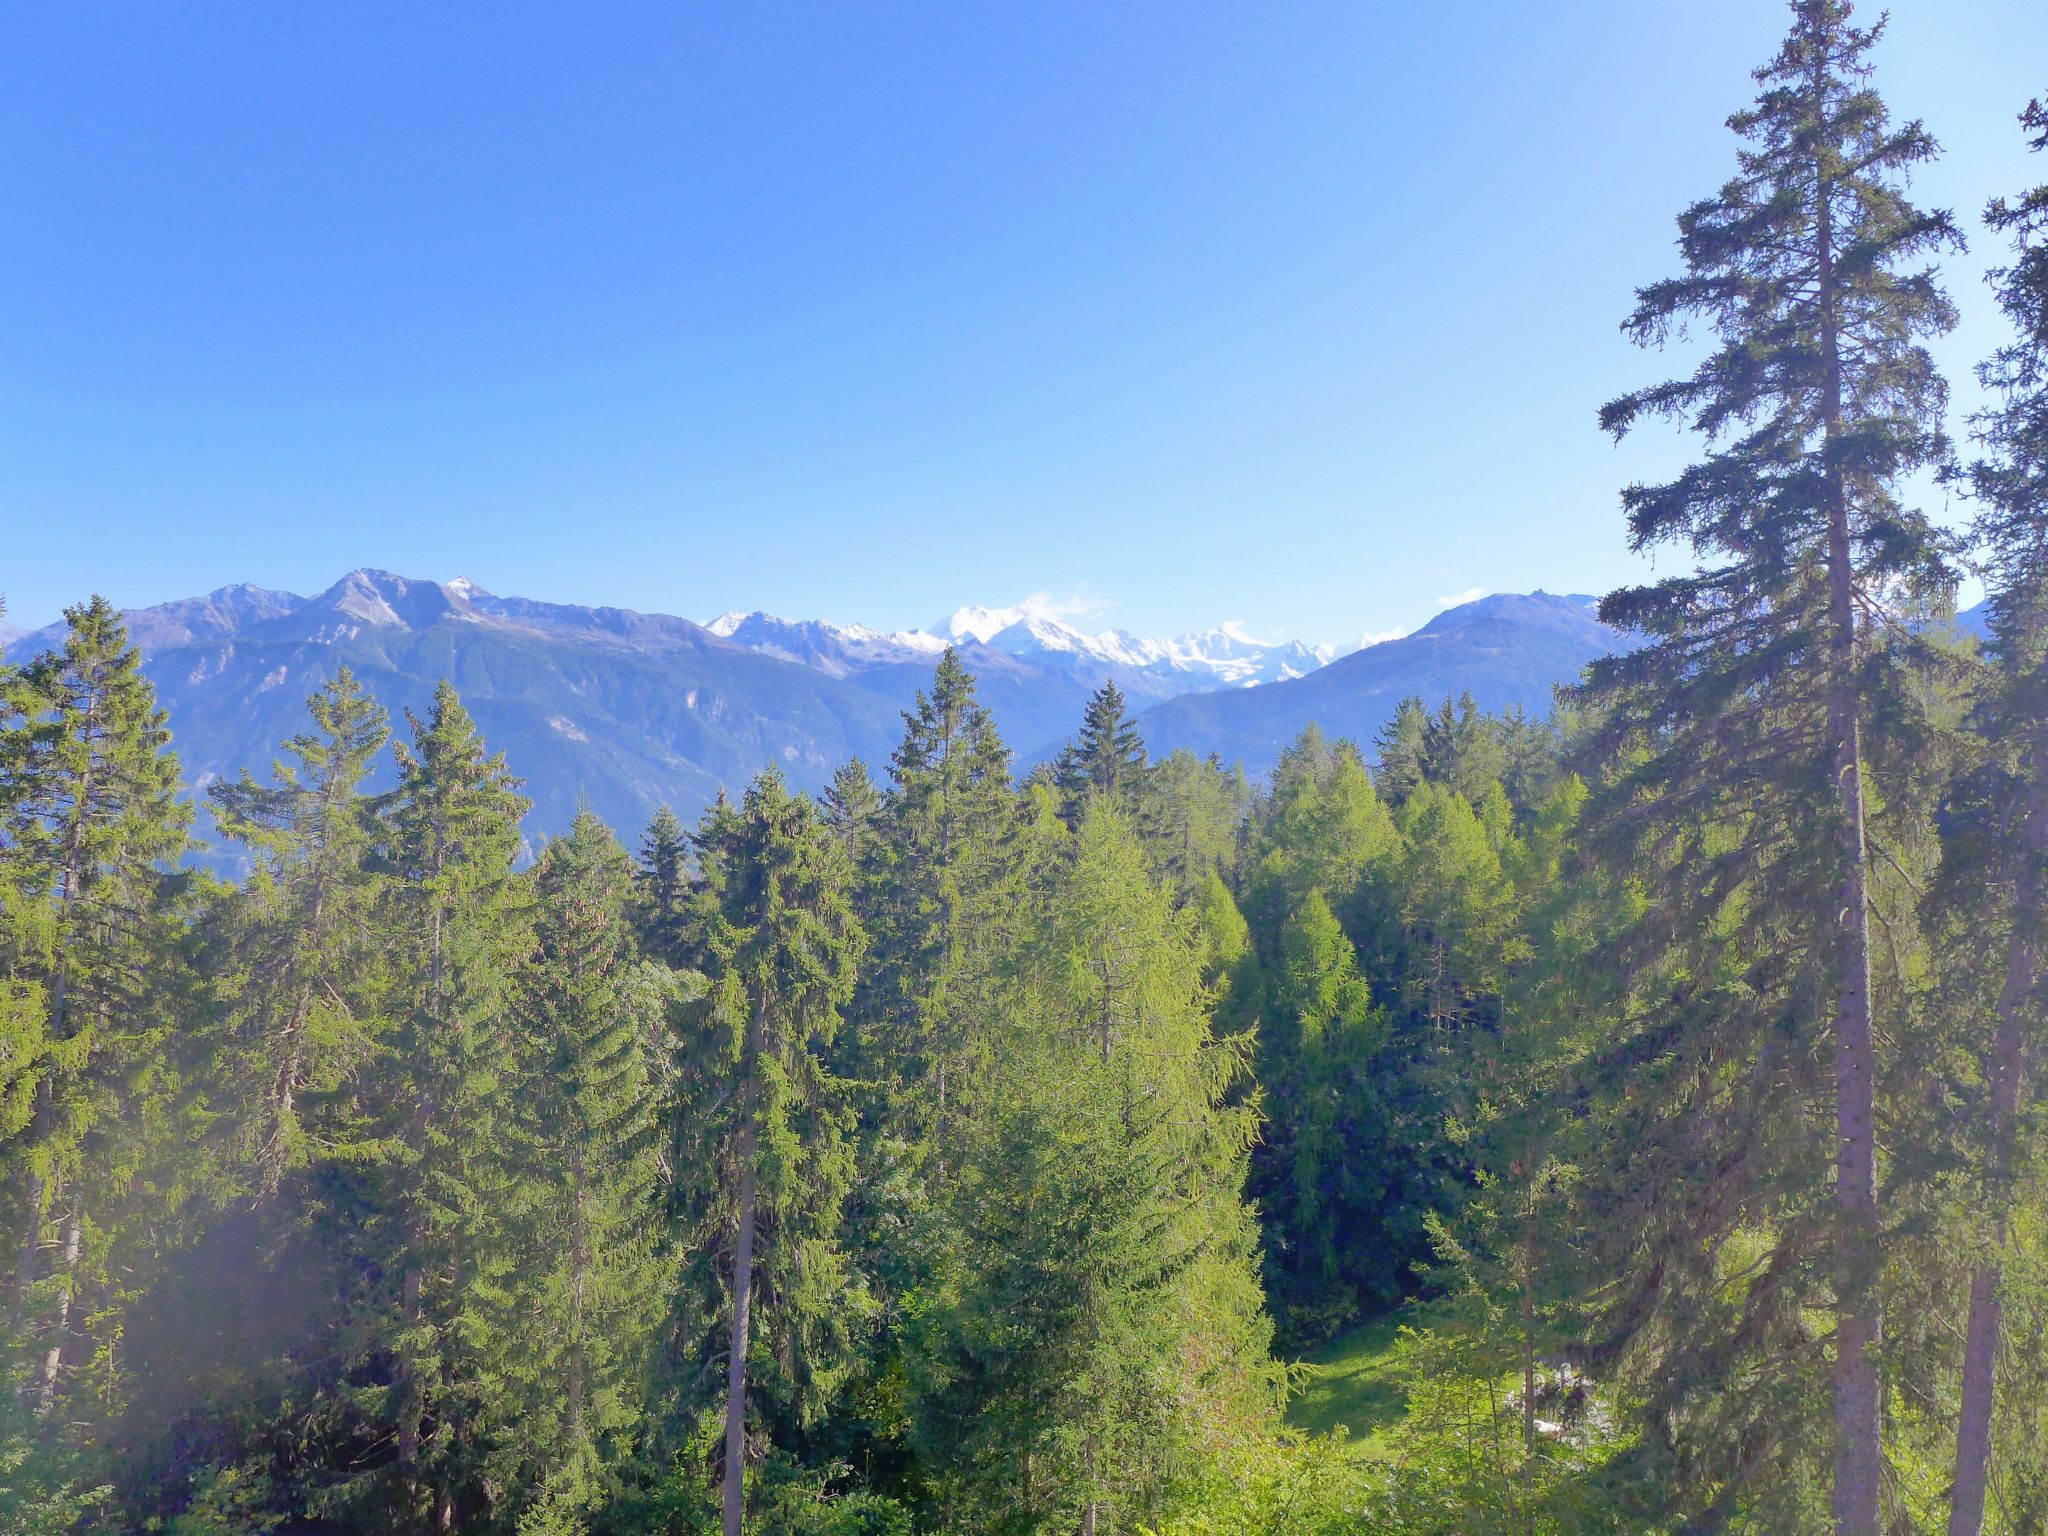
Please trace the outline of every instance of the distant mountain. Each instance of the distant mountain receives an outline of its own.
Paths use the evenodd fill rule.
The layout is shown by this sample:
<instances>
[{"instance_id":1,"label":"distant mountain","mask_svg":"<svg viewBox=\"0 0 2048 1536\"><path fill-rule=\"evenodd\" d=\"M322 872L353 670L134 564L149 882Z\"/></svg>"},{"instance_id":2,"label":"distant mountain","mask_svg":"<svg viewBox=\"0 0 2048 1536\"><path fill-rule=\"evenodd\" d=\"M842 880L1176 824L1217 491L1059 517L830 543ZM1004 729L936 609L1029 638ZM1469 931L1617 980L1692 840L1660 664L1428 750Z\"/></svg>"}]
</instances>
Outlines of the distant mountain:
<instances>
[{"instance_id":1,"label":"distant mountain","mask_svg":"<svg viewBox=\"0 0 2048 1536\"><path fill-rule=\"evenodd\" d=\"M312 597L242 585L126 615L166 709L186 776L198 787L246 768L264 775L281 740L305 727L304 699L346 664L393 715L424 710L440 677L453 679L489 742L527 782L535 834L561 829L585 800L628 839L663 802L692 820L721 788L736 789L772 760L801 788L819 789L842 760L860 754L880 773L901 734L901 713L928 684L939 653L954 643L1022 765L1049 756L1074 732L1089 694L1111 678L1127 693L1155 752L1186 744L1262 771L1308 720L1368 743L1402 695L1435 699L1469 688L1484 706L1546 708L1552 686L1616 643L1583 598L1493 596L1443 614L1420 632L1342 656L1260 641L1231 625L1167 640L1082 632L1037 608L963 608L925 630L898 632L733 612L703 625L681 617L496 596L467 581L429 582L366 568ZM62 625L0 639L11 660L61 642ZM379 783L394 777L387 753Z\"/></svg>"},{"instance_id":2,"label":"distant mountain","mask_svg":"<svg viewBox=\"0 0 2048 1536\"><path fill-rule=\"evenodd\" d=\"M963 607L923 630L893 632L752 613L728 612L708 622L708 631L741 647L842 678L906 704L928 683L936 657L950 644L957 647L1005 737L1028 760L1057 748L1075 730L1088 697L1106 681L1115 681L1137 708L1195 691L1254 685L1303 675L1322 666L1326 657L1296 642L1262 643L1232 625L1170 639L1144 639L1116 629L1095 634L1081 631L1028 604L1010 608Z\"/></svg>"},{"instance_id":3,"label":"distant mountain","mask_svg":"<svg viewBox=\"0 0 2048 1536\"><path fill-rule=\"evenodd\" d=\"M1363 649L1299 678L1248 689L1188 695L1157 704L1139 716L1138 726L1154 756L1182 747L1242 762L1253 775L1269 770L1283 748L1313 721L1329 736L1352 739L1370 752L1373 741L1403 698L1415 694L1431 704L1468 690L1483 708L1495 711L1518 705L1538 715L1548 713L1556 686L1576 679L1586 664L1624 644L1623 636L1597 621L1595 598L1538 593L1488 596L1441 613L1418 632Z\"/></svg>"},{"instance_id":4,"label":"distant mountain","mask_svg":"<svg viewBox=\"0 0 2048 1536\"><path fill-rule=\"evenodd\" d=\"M1959 628L1968 633L1976 635L1980 640L1989 639L1989 624L1988 599L1957 615L1957 623Z\"/></svg>"},{"instance_id":5,"label":"distant mountain","mask_svg":"<svg viewBox=\"0 0 2048 1536\"><path fill-rule=\"evenodd\" d=\"M127 616L170 720L184 772L197 787L247 767L262 776L283 738L305 727L304 699L346 664L402 725L402 709L425 710L438 678L453 679L492 748L503 751L535 801L534 831L561 829L584 799L629 839L664 801L693 818L722 786L741 785L771 759L804 787L818 787L846 756L885 757L901 725L893 701L811 669L735 646L686 619L493 597L467 582L435 583L362 569L312 599L239 586ZM6 654L17 658L61 641L61 625L10 642ZM381 781L392 781L388 754Z\"/></svg>"}]
</instances>

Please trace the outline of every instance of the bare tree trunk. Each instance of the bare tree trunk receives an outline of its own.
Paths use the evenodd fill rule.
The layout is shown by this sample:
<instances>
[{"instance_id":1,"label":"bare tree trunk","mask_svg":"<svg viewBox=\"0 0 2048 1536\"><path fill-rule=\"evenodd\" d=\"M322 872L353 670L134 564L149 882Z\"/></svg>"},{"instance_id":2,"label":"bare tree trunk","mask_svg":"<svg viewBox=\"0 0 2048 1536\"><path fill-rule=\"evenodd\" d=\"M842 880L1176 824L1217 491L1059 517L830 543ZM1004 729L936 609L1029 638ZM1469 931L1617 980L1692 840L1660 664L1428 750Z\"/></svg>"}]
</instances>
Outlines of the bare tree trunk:
<instances>
[{"instance_id":1,"label":"bare tree trunk","mask_svg":"<svg viewBox=\"0 0 2048 1536\"><path fill-rule=\"evenodd\" d=\"M732 1309L725 1432L725 1462L723 1496L723 1536L742 1536L745 1504L746 1359L749 1341L757 1194L755 1164L757 1133L755 1095L750 1084L738 1149L740 1180L738 1195L738 1225L732 1274ZM750 1075L757 1071L764 1033L764 1000L757 998L750 1023L746 1068Z\"/></svg>"},{"instance_id":2,"label":"bare tree trunk","mask_svg":"<svg viewBox=\"0 0 2048 1536\"><path fill-rule=\"evenodd\" d=\"M1999 1020L1987 1066L1991 1087L1991 1137L1995 1208L1991 1257L1973 1270L1948 1536L1978 1536L1982 1529L1990 1459L1997 1356L2002 1332L2001 1263L2007 1236L2008 1181L2011 1171L2011 1133L2023 1083L2023 1020L2039 974L2039 957L2029 928L2038 892L2031 871L2023 871L2013 890L2014 919L2000 1001ZM2048 780L2036 779L2020 841L2029 855L2037 855L2048 836Z\"/></svg>"},{"instance_id":3,"label":"bare tree trunk","mask_svg":"<svg viewBox=\"0 0 2048 1536\"><path fill-rule=\"evenodd\" d=\"M60 1254L59 1286L54 1303L51 1321L51 1335L39 1376L38 1392L40 1410L47 1412L53 1403L62 1367L62 1357L67 1338L73 1299L73 1278L80 1252L83 1222L74 1208L65 1218Z\"/></svg>"},{"instance_id":4,"label":"bare tree trunk","mask_svg":"<svg viewBox=\"0 0 2048 1536\"><path fill-rule=\"evenodd\" d=\"M1835 1023L1837 1277L1835 1354L1833 1376L1836 1442L1833 1511L1838 1536L1879 1536L1882 1462L1878 1291L1879 1248L1875 1168L1875 1056L1872 1031L1865 794L1862 774L1853 557L1844 471L1827 463L1828 719L1837 800L1840 880ZM1824 366L1822 421L1830 450L1841 432L1844 394L1833 248L1831 176L1826 166L1817 166L1817 301ZM1815 92L1820 99L1826 60L1816 58Z\"/></svg>"}]
</instances>

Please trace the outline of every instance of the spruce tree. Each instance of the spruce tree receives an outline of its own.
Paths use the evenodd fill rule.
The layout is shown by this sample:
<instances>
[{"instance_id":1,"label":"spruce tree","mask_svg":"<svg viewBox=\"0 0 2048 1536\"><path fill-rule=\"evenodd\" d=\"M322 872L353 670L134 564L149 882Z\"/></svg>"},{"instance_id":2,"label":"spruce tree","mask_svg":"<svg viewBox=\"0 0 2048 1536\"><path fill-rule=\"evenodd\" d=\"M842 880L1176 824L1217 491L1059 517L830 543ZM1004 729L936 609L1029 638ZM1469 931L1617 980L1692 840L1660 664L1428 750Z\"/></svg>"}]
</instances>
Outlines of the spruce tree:
<instances>
[{"instance_id":1,"label":"spruce tree","mask_svg":"<svg viewBox=\"0 0 2048 1536\"><path fill-rule=\"evenodd\" d=\"M588 809L579 812L567 833L546 843L534 870L535 949L515 992L515 1089L507 1119L516 1264L494 1306L502 1336L492 1389L491 1415L503 1426L500 1481L533 1506L527 1520L536 1531L568 1528L599 1501L643 1414L642 1389L666 1298L670 1259L661 1225L660 1129L654 1054L664 1042L670 1003L681 991L668 967L638 959L630 932L633 865L608 828Z\"/></svg>"},{"instance_id":2,"label":"spruce tree","mask_svg":"<svg viewBox=\"0 0 2048 1536\"><path fill-rule=\"evenodd\" d=\"M1411 695L1400 700L1394 715L1376 738L1377 759L1375 782L1381 794L1398 806L1428 774L1428 741L1430 717L1422 699Z\"/></svg>"},{"instance_id":3,"label":"spruce tree","mask_svg":"<svg viewBox=\"0 0 2048 1536\"><path fill-rule=\"evenodd\" d=\"M519 823L529 805L500 756L490 754L451 683L442 682L426 719L407 713L412 742L395 744L400 777L390 811L389 927L396 941L401 1014L384 1085L390 1139L403 1149L390 1172L402 1239L386 1268L400 1284L390 1345L397 1370L396 1451L407 1495L439 1531L450 1529L486 1496L481 1480L487 1450L477 1435L483 1372L503 1340L492 1335L489 1299L504 1287L513 1249L504 1206L507 1068L514 1059L511 1012L518 969L530 953L531 897L513 867L522 845Z\"/></svg>"},{"instance_id":4,"label":"spruce tree","mask_svg":"<svg viewBox=\"0 0 2048 1536\"><path fill-rule=\"evenodd\" d=\"M871 861L874 853L872 844L883 809L882 798L862 760L855 756L840 765L820 799L826 824L840 843L851 868L859 872Z\"/></svg>"},{"instance_id":5,"label":"spruce tree","mask_svg":"<svg viewBox=\"0 0 2048 1536\"><path fill-rule=\"evenodd\" d=\"M209 787L217 831L255 854L259 864L240 892L241 913L228 957L235 979L221 1068L225 1113L233 1129L234 1160L260 1195L274 1194L286 1176L320 1155L353 1156L369 1128L347 1090L380 1041L389 982L385 943L376 918L381 889L374 863L385 834L380 799L363 791L373 760L390 736L384 712L345 668L307 703L316 729L289 740L267 786L244 771L239 780Z\"/></svg>"},{"instance_id":6,"label":"spruce tree","mask_svg":"<svg viewBox=\"0 0 2048 1536\"><path fill-rule=\"evenodd\" d=\"M866 938L846 897L849 870L810 798L792 794L772 767L752 783L739 807L710 812L698 840L703 877L695 911L709 983L700 1071L725 1077L715 1113L697 1115L685 1133L721 1171L715 1204L726 1261L726 1367L723 1506L725 1536L742 1536L751 1368L765 1337L780 1360L822 1382L827 1367L816 1342L844 1323L852 1286L835 1241L848 1181L850 1114L824 1057L859 968ZM756 1287L765 1278L761 1324L756 1332Z\"/></svg>"},{"instance_id":7,"label":"spruce tree","mask_svg":"<svg viewBox=\"0 0 2048 1536\"><path fill-rule=\"evenodd\" d=\"M1182 747L1157 763L1146 780L1140 819L1149 850L1170 883L1184 898L1193 894L1212 873L1233 874L1242 826L1248 810L1249 790L1241 769L1228 771L1214 754L1204 759Z\"/></svg>"},{"instance_id":8,"label":"spruce tree","mask_svg":"<svg viewBox=\"0 0 2048 1536\"><path fill-rule=\"evenodd\" d=\"M9 1205L20 1238L13 1305L37 1336L36 1390L45 1408L54 1403L75 1331L81 1262L94 1235L92 1204L124 1181L117 1163L137 1085L158 1054L164 1018L156 1006L174 922L167 864L186 850L189 808L177 798L178 769L164 719L121 618L104 598L68 609L63 648L38 657L7 683L5 730L0 730L0 859L16 934L9 989L17 998L39 1000L44 1019L29 1120L9 1147Z\"/></svg>"},{"instance_id":9,"label":"spruce tree","mask_svg":"<svg viewBox=\"0 0 2048 1536\"><path fill-rule=\"evenodd\" d=\"M1993 286L2018 335L1980 368L1982 382L1999 400L1976 423L1985 454L1971 469L1979 510L1975 530L1988 556L1990 635L1994 666L1979 703L1977 725L1990 758L1957 793L1947 876L1961 923L1978 943L1989 933L2002 939L1996 1028L1984 1061L1990 1200L1989 1254L1972 1272L1949 1527L1950 1536L1975 1536L1982 1529L1993 1439L1994 1394L2002 1328L2001 1274L2019 1153L2015 1140L2028 1043L2041 1030L2042 897L2048 890L2048 184L2012 202L2000 199L1986 211L1989 227L2011 237L2015 260L1992 275ZM2048 147L2048 96L2031 103L2020 119L2037 151Z\"/></svg>"},{"instance_id":10,"label":"spruce tree","mask_svg":"<svg viewBox=\"0 0 2048 1536\"><path fill-rule=\"evenodd\" d=\"M884 1037L879 1067L905 1091L903 1131L936 1155L940 1169L983 1054L990 1004L990 967L1014 921L1016 801L1009 776L1009 754L990 714L977 698L973 677L950 647L940 659L929 694L920 691L891 760L888 787L876 832L872 873L876 880L872 957L862 1007Z\"/></svg>"},{"instance_id":11,"label":"spruce tree","mask_svg":"<svg viewBox=\"0 0 2048 1536\"><path fill-rule=\"evenodd\" d=\"M1127 810L1133 809L1147 773L1146 750L1141 736L1127 711L1125 697L1113 680L1108 680L1089 698L1078 735L1058 756L1054 772L1070 824L1077 826L1089 797L1102 797Z\"/></svg>"},{"instance_id":12,"label":"spruce tree","mask_svg":"<svg viewBox=\"0 0 2048 1536\"><path fill-rule=\"evenodd\" d=\"M1876 1536L1881 1465L1878 1289L1882 1256L1874 1110L1878 1068L1872 1012L1870 757L1895 745L1869 733L1906 730L1913 707L1903 683L1910 643L1886 625L1902 595L1946 586L1941 537L1896 497L1901 477L1944 458L1942 382L1921 342L1953 325L1954 312L1924 260L1959 239L1947 215L1916 210L1900 190L1907 173L1937 152L1920 124L1894 125L1869 82L1869 54L1883 27L1856 28L1843 0L1795 0L1790 34L1730 126L1744 142L1733 179L1679 217L1683 275L1642 288L1625 333L1652 346L1696 318L1715 340L1691 375L1625 395L1602 409L1602 426L1619 437L1650 417L1682 418L1707 441L1707 455L1666 484L1633 486L1624 495L1633 548L1683 544L1700 568L1608 596L1601 618L1646 637L1642 649L1595 664L1594 695L1610 721L1602 739L1634 756L1605 799L1614 828L1639 833L1635 854L1679 938L1744 927L1772 991L1733 1012L1733 996L1700 997L1667 1013L1659 1055L1694 1060L1672 1112L1715 1124L1694 1094L1723 1102L1769 1059L1803 1060L1825 1040L1833 1056L1832 1080L1799 1082L1797 1103L1832 1105L1832 1125L1818 1137L1738 1113L1718 1117L1721 1135L1770 1137L1786 1155L1770 1160L1731 1143L1698 1159L1771 1180L1736 1199L1726 1187L1674 1191L1658 1224L1703 1253L1731 1223L1770 1234L1779 1252L1748 1304L1791 1324L1787 1306L1827 1304L1834 1315L1832 1517L1841 1536ZM1797 1473L1799 1433L1754 1418L1786 1406L1778 1395L1751 1390L1724 1464L1715 1435L1693 1430L1688 1494L1713 1509ZM1616 1313L1628 1333L1693 1300L1690 1260L1660 1264L1657 1297ZM1637 1251L1673 1259L1666 1238L1642 1234ZM1740 1333L1748 1347L1774 1334L1757 1316ZM1723 844L1709 828L1740 818L1742 835ZM1732 1388L1735 1357L1724 1353L1711 1367ZM1697 1387L1695 1370L1673 1362L1668 1380ZM1683 1422L1686 1402L1668 1397L1658 1407ZM1831 1147L1832 1175L1809 1154Z\"/></svg>"},{"instance_id":13,"label":"spruce tree","mask_svg":"<svg viewBox=\"0 0 2048 1536\"><path fill-rule=\"evenodd\" d=\"M679 944L687 906L689 883L689 835L670 807L664 804L656 810L644 831L639 851L635 911L641 942L651 954L666 955L674 952Z\"/></svg>"}]
</instances>

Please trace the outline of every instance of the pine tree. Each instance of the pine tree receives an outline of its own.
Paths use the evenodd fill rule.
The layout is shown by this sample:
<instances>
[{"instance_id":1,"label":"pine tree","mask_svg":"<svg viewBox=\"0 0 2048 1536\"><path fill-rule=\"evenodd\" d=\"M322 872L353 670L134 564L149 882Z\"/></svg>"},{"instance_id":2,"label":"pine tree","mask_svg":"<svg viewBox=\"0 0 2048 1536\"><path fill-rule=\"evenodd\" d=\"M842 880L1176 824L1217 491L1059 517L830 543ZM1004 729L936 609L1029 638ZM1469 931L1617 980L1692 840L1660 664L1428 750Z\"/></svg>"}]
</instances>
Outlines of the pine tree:
<instances>
[{"instance_id":1,"label":"pine tree","mask_svg":"<svg viewBox=\"0 0 2048 1536\"><path fill-rule=\"evenodd\" d=\"M381 888L373 863L384 836L380 801L361 787L389 736L386 715L346 668L307 702L317 731L292 737L267 786L244 772L238 782L216 784L208 790L218 831L258 856L258 869L244 885L231 959L236 982L222 1064L225 1111L235 1129L235 1159L260 1195L273 1195L287 1175L321 1155L354 1156L365 1131L360 1106L345 1102L345 1091L379 1042L389 979L376 914Z\"/></svg>"},{"instance_id":2,"label":"pine tree","mask_svg":"<svg viewBox=\"0 0 2048 1536\"><path fill-rule=\"evenodd\" d=\"M1949 1527L1950 1536L1976 1536L1982 1528L1991 1455L1995 1379L2002 1327L2001 1272L2018 1158L2014 1127L2022 1101L2027 1041L2041 1029L2042 893L2048 892L2048 184L2011 203L1999 199L1986 211L1989 227L2012 237L2015 260L1991 279L2018 335L1979 371L2000 402L1977 422L1985 454L1970 472L1980 509L1975 532L1988 552L1990 630L1995 666L1978 707L1980 732L1992 758L1959 794L1947 879L1956 891L1960 920L1980 942L1988 929L2004 938L1996 1029L1985 1062L1991 1204L1990 1258L1977 1264L1972 1277ZM2021 119L2035 150L2048 149L2048 96L2031 103Z\"/></svg>"},{"instance_id":3,"label":"pine tree","mask_svg":"<svg viewBox=\"0 0 2048 1536\"><path fill-rule=\"evenodd\" d=\"M163 1020L154 1003L171 943L171 880L164 868L186 848L189 810L176 796L178 772L163 714L115 609L98 597L65 612L69 630L62 649L40 656L8 681L5 729L0 731L0 821L9 837L0 854L15 935L9 993L25 1002L38 998L45 1019L28 1122L8 1150L9 1202L20 1240L15 1289L16 1315L38 1322L37 1390L45 1408L54 1402L76 1326L75 1303L82 1259L93 1236L90 1203L122 1180L115 1149L136 1109L133 1093L158 1054Z\"/></svg>"},{"instance_id":4,"label":"pine tree","mask_svg":"<svg viewBox=\"0 0 2048 1536\"><path fill-rule=\"evenodd\" d=\"M792 794L772 768L755 780L737 811L713 809L698 837L704 875L696 912L710 986L704 1059L724 1068L723 1113L702 1118L687 1133L729 1173L717 1209L731 1222L726 1294L727 1326L723 1507L726 1536L740 1536L744 1519L750 1362L764 1335L780 1358L805 1371L823 1367L814 1334L830 1334L844 1319L852 1285L834 1243L847 1184L850 1116L824 1057L852 988L866 940L845 894L850 872L810 798ZM762 1325L756 1332L756 1285L766 1277Z\"/></svg>"},{"instance_id":5,"label":"pine tree","mask_svg":"<svg viewBox=\"0 0 2048 1536\"><path fill-rule=\"evenodd\" d=\"M644 1408L641 1389L664 1307L670 1265L660 1221L659 1122L652 1054L664 1037L669 1004L682 992L669 968L637 959L629 927L633 866L607 827L584 809L564 835L545 844L533 874L536 903L535 954L520 974L517 995L516 1090L508 1117L517 1264L497 1310L503 1340L492 1390L491 1415L504 1427L500 1484L517 1489L533 1504L528 1523L544 1531L571 1523L603 1497L607 1471L630 1445Z\"/></svg>"},{"instance_id":6,"label":"pine tree","mask_svg":"<svg viewBox=\"0 0 2048 1536\"><path fill-rule=\"evenodd\" d=\"M1089 797L1102 797L1127 810L1133 809L1147 773L1146 750L1141 736L1127 711L1125 697L1113 680L1106 681L1089 699L1078 735L1059 755L1055 765L1055 780L1062 795L1069 824L1077 826Z\"/></svg>"},{"instance_id":7,"label":"pine tree","mask_svg":"<svg viewBox=\"0 0 2048 1536\"><path fill-rule=\"evenodd\" d=\"M506 1069L512 1059L511 1008L518 969L531 951L529 889L513 870L521 845L520 820L529 806L500 756L490 755L452 685L442 682L426 720L407 712L412 741L395 745L400 777L390 812L391 914L403 1002L386 1086L391 1138L404 1149L392 1173L403 1242L389 1267L401 1284L391 1345L400 1377L396 1405L398 1469L415 1501L423 1494L435 1529L450 1530L484 1494L478 1482L486 1451L476 1435L482 1369L501 1342L487 1332L491 1297L505 1285L512 1244L499 1200L505 1179Z\"/></svg>"},{"instance_id":8,"label":"pine tree","mask_svg":"<svg viewBox=\"0 0 2048 1536\"><path fill-rule=\"evenodd\" d=\"M1741 923L1776 989L1765 1008L1792 1023L1801 1053L1829 1040L1834 1079L1799 1085L1800 1103L1833 1102L1833 1130L1793 1151L1791 1127L1726 1117L1724 1133L1772 1136L1787 1152L1769 1191L1692 1190L1666 1214L1697 1252L1719 1248L1703 1224L1737 1223L1772 1233L1779 1253L1748 1301L1790 1322L1782 1307L1822 1301L1804 1282L1814 1256L1833 1294L1834 1519L1841 1536L1876 1536L1881 1468L1878 1301L1881 1255L1874 1116L1876 1077L1870 953L1870 753L1896 744L1868 736L1874 721L1901 732L1913 709L1901 686L1908 644L1885 626L1903 592L1940 590L1949 579L1935 530L1895 498L1900 477L1947 454L1940 422L1946 392L1920 339L1949 329L1954 312L1922 259L1959 239L1946 215L1915 210L1899 186L1936 148L1919 123L1895 127L1869 84L1868 56L1883 27L1855 28L1843 0L1795 0L1791 34L1758 75L1759 96L1729 124L1744 141L1734 179L1679 218L1685 274L1642 289L1626 333L1653 345L1694 316L1711 326L1718 343L1691 376L1622 396L1601 411L1602 425L1619 437L1650 416L1684 418L1709 442L1709 454L1669 483L1625 492L1633 547L1688 544L1702 568L1606 598L1602 619L1648 637L1644 648L1595 666L1596 697L1611 721L1603 739L1638 756L1607 797L1615 827L1641 831L1640 867L1670 882L1658 895L1693 936ZM1701 1052L1687 1091L1722 1097L1781 1049L1772 1030L1748 1031L1721 997L1663 1052ZM1797 1453L1757 1460L1760 1447L1789 1426L1752 1423L1729 1464L1696 1467L1686 1481L1700 1503L1759 1497L1762 1483L1797 1475ZM1695 1298L1668 1264L1645 1311L1617 1313L1631 1332ZM1833 1141L1832 1214L1810 1200L1824 1173L1803 1155ZM1766 1162L1730 1147L1698 1158L1760 1175ZM1737 816L1743 835L1724 845L1703 828ZM1751 1389L1743 1412L1776 1412L1783 1400ZM1712 1461L1720 1441L1695 1430L1689 1453ZM1707 842L1682 860L1667 850L1696 831ZM1745 1342L1772 1335L1760 1318L1742 1330ZM1692 1371L1673 1366L1670 1381L1698 1385ZM1668 1035L1689 1007L1656 1026ZM1669 1256L1661 1238L1638 1249Z\"/></svg>"}]
</instances>

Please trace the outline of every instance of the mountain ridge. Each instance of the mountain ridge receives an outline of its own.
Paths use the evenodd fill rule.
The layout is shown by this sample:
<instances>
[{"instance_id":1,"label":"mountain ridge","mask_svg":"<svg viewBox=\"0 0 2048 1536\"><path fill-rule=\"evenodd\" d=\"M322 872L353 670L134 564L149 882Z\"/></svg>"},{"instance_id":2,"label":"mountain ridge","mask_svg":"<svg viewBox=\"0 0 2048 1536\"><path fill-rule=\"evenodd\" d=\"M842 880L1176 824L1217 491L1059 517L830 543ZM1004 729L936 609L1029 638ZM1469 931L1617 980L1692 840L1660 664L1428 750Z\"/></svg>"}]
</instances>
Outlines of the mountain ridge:
<instances>
[{"instance_id":1,"label":"mountain ridge","mask_svg":"<svg viewBox=\"0 0 2048 1536\"><path fill-rule=\"evenodd\" d=\"M1444 611L1415 633L1324 659L1299 643L1268 644L1230 624L1168 640L1086 635L1041 610L961 609L939 624L960 638L731 612L711 621L497 595L468 580L430 581L362 567L309 597L240 583L127 614L173 726L175 746L194 786L270 764L278 741L304 727L304 698L348 665L403 727L403 710L424 711L440 677L456 683L489 742L529 781L535 831L556 831L586 802L628 837L664 802L688 818L774 761L803 789L819 789L845 757L861 755L880 773L900 736L902 713L928 685L938 654L954 642L1021 767L1050 757L1075 731L1088 696L1109 680L1123 689L1155 756L1184 745L1262 770L1309 718L1366 746L1402 696L1471 692L1486 707L1542 708L1554 687L1615 642L1582 596L1500 594ZM15 660L62 638L59 624L5 642Z\"/></svg>"}]
</instances>

